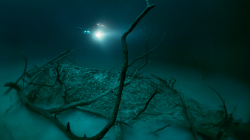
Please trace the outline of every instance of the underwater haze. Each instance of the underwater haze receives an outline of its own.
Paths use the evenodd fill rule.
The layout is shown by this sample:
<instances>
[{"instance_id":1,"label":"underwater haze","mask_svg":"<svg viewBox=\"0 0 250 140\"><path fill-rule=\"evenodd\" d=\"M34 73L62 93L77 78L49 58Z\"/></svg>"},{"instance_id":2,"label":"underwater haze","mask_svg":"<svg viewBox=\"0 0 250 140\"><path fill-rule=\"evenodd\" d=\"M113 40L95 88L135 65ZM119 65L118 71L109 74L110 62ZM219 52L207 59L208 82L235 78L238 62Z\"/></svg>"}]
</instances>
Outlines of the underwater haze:
<instances>
[{"instance_id":1,"label":"underwater haze","mask_svg":"<svg viewBox=\"0 0 250 140\"><path fill-rule=\"evenodd\" d=\"M143 11L147 6L146 0L35 0L0 0L0 140L46 140L57 139L64 140L68 139L53 123L22 106L15 90L4 96L4 92L9 88L4 87L5 82L15 82L22 74L25 63L22 56L22 51L28 59L28 71L34 65L41 66L68 49L72 50L78 49L68 56L84 68L94 68L117 72L122 71L123 53L121 42L121 37L129 28L134 21ZM234 112L234 118L246 122L250 122L250 23L249 14L250 1L246 0L176 0L148 0L150 4L155 4L154 8L148 13L127 37L127 42L129 62L146 53L146 41L149 36L148 31L152 32L148 44L150 51L159 44L162 45L149 55L149 64L141 70L143 76L149 77L153 74L163 78L172 77L176 79L176 90L180 87L185 95L205 104L214 109L220 109L222 104L218 95L206 86L207 84L217 90L225 101L229 113ZM189 128L174 126L168 127L158 133L159 137L145 133L151 130L155 130L167 124L156 122L145 124L137 125L132 129L124 127L123 132L123 140L193 140L193 135ZM62 123L71 122L73 132L78 135L84 134L92 136L98 133L109 122L103 118L74 110L70 110L59 116ZM114 127L105 135L104 140L115 140ZM5 111L13 105L10 111ZM40 105L45 108L45 105Z\"/></svg>"}]
</instances>

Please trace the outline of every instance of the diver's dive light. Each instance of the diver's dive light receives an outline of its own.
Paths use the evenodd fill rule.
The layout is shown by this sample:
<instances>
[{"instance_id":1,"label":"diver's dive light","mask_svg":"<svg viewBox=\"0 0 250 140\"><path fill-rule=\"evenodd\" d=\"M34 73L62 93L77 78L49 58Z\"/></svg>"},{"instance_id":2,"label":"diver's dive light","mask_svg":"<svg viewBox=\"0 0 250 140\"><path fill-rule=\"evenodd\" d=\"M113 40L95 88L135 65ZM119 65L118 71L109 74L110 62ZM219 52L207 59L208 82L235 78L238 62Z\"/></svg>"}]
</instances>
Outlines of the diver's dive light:
<instances>
[{"instance_id":1,"label":"diver's dive light","mask_svg":"<svg viewBox=\"0 0 250 140\"><path fill-rule=\"evenodd\" d=\"M101 38L102 38L104 34L100 31L97 31L95 34L96 37L100 39Z\"/></svg>"},{"instance_id":2,"label":"diver's dive light","mask_svg":"<svg viewBox=\"0 0 250 140\"><path fill-rule=\"evenodd\" d=\"M95 24L94 26L87 30L84 30L82 29L84 28L76 27L76 28L80 30L82 30L84 31L82 33L87 35L91 35L98 39L99 40L103 38L105 34L103 32L107 30L105 26L101 24L97 23L99 24Z\"/></svg>"}]
</instances>

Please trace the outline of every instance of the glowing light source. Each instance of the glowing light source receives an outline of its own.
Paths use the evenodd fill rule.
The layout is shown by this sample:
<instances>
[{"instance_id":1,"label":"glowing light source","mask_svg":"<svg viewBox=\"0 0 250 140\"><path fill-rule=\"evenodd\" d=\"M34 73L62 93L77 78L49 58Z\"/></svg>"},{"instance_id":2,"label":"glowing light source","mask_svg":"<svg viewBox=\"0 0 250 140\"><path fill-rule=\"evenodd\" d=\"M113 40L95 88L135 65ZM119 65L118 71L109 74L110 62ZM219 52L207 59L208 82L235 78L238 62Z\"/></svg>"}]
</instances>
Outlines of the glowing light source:
<instances>
[{"instance_id":1,"label":"glowing light source","mask_svg":"<svg viewBox=\"0 0 250 140\"><path fill-rule=\"evenodd\" d=\"M101 39L102 38L104 34L101 32L99 31L95 34L97 38Z\"/></svg>"}]
</instances>

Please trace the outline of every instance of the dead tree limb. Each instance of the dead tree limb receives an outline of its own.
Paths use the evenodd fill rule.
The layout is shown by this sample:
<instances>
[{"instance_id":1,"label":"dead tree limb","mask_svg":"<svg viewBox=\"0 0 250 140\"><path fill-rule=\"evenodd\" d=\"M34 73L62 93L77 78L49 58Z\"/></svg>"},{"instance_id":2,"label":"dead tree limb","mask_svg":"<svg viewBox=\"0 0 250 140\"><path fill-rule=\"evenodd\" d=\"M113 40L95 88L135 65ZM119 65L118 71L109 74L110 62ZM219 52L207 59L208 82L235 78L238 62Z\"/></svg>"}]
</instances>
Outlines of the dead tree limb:
<instances>
[{"instance_id":1,"label":"dead tree limb","mask_svg":"<svg viewBox=\"0 0 250 140\"><path fill-rule=\"evenodd\" d=\"M78 49L83 48L81 47L75 49L71 51L70 50L69 48L67 51L66 51L62 53L55 58L48 62L42 66L35 69L41 69L45 67L50 64L54 63L63 58L67 56L71 53ZM33 70L35 70L34 68ZM30 71L32 71L31 69Z\"/></svg>"},{"instance_id":2,"label":"dead tree limb","mask_svg":"<svg viewBox=\"0 0 250 140\"><path fill-rule=\"evenodd\" d=\"M177 93L177 89L176 91L175 89L170 87L170 83L169 83L165 80L152 74L150 75L157 79L165 85L163 86L165 86L171 90L175 93ZM175 80L173 84L172 82L172 86L173 86L175 82Z\"/></svg>"},{"instance_id":3,"label":"dead tree limb","mask_svg":"<svg viewBox=\"0 0 250 140\"><path fill-rule=\"evenodd\" d=\"M97 136L98 134L98 138L102 139L103 137L114 124L117 116L121 99L122 91L123 91L124 83L126 75L126 73L128 66L128 52L126 40L127 35L131 32L132 32L135 27L138 23L151 9L155 7L155 5L149 5L151 6L147 6L145 10L140 14L132 24L128 30L122 35L121 39L123 51L123 67L121 73L120 86L119 84L118 94L115 107L113 112L111 121L107 124L101 132L96 135Z\"/></svg>"},{"instance_id":4,"label":"dead tree limb","mask_svg":"<svg viewBox=\"0 0 250 140\"><path fill-rule=\"evenodd\" d=\"M148 31L142 22L140 22L145 30L149 33L149 35L147 39L146 40L146 44L145 42L146 48L146 53L143 55L133 60L128 66L129 67L131 67L134 63L136 61L145 57L146 55L146 62L145 62L138 68L135 67L134 74L133 74L131 79L132 79L138 74L139 70L146 66L147 64L148 63L152 61L148 61L148 55L154 51L159 47L160 47L162 43L164 38L165 38L165 33L164 31L164 35L158 46L157 45L154 49L153 48L150 52L148 46L148 42L151 37L154 27L153 23L152 25L153 27L151 31ZM150 6L148 0L146 0L147 6ZM120 79L120 77L118 77L118 82ZM151 21L153 20L150 17ZM134 69L130 70L133 71L133 70Z\"/></svg>"},{"instance_id":5,"label":"dead tree limb","mask_svg":"<svg viewBox=\"0 0 250 140\"><path fill-rule=\"evenodd\" d=\"M121 38L122 45L123 51L123 65L124 63L121 73L121 78L119 87L116 102L113 113L111 119L111 120L99 133L92 137L87 138L85 133L83 137L79 137L73 134L70 130L70 127L68 122L67 127L63 125L60 121L47 110L37 107L31 104L26 96L24 88L17 85L17 83L25 74L26 73L27 61L26 57L24 55L25 63L25 67L23 75L22 75L18 81L14 83L10 82L6 83L5 86L8 87L13 88L18 91L17 92L24 105L30 110L38 114L43 116L53 122L68 138L76 140L99 140L103 138L104 136L114 124L117 117L118 111L120 104L122 92L125 85L124 81L126 76L126 71L128 67L128 51L126 42L126 38L129 33L132 32L135 27L138 23L151 9L155 7L155 5L148 5L144 11L139 15L130 27L123 35ZM65 110L70 108L73 106L76 106L84 104L88 104L96 100L101 97L99 96L100 97L84 102L78 102L71 104L71 106L64 106L64 108L59 107L60 110ZM54 59L48 63L54 62L61 58L60 56L58 59ZM57 108L53 110L52 108L52 112L56 113L56 110L58 110L58 108Z\"/></svg>"},{"instance_id":6,"label":"dead tree limb","mask_svg":"<svg viewBox=\"0 0 250 140\"><path fill-rule=\"evenodd\" d=\"M134 63L135 62L140 59L144 58L146 55L146 62L143 63L140 67L136 69L131 79L132 79L138 74L139 70L146 66L147 62L148 63L152 61L148 61L148 55L154 51L161 46L162 43L165 37L165 31L164 34L159 44L153 49L149 51L148 46L148 42L151 37L152 33L152 32L154 28L152 28L151 32L147 30L144 26L142 22L141 23L146 31L150 34L149 35L147 39L145 44L146 46L146 53L143 55L133 60L128 66L129 67L131 67ZM120 78L120 76L118 79L119 82ZM149 2L147 1L146 1L147 3Z\"/></svg>"},{"instance_id":7,"label":"dead tree limb","mask_svg":"<svg viewBox=\"0 0 250 140\"><path fill-rule=\"evenodd\" d=\"M28 95L24 92L28 92L24 90L24 88L16 84L17 83L8 82L3 86L13 88L18 91L17 92L23 104L30 110L38 114L43 116L53 122L68 138L76 140L83 140L83 137L79 137L75 135L66 128L69 128L65 126L57 119L47 111L44 109L37 107L30 103L27 97L25 96ZM26 57L24 55L25 63L25 68L24 72L22 76L26 73L27 61ZM87 140L99 140L97 139L91 139L91 138Z\"/></svg>"},{"instance_id":8,"label":"dead tree limb","mask_svg":"<svg viewBox=\"0 0 250 140\"><path fill-rule=\"evenodd\" d=\"M21 80L24 75L25 75L27 67L27 59L22 51L22 55L25 60L25 66L22 76L21 76L16 80L15 84L16 84L20 81L18 80ZM8 89L4 94L5 95L9 93L12 89L10 86Z\"/></svg>"},{"instance_id":9,"label":"dead tree limb","mask_svg":"<svg viewBox=\"0 0 250 140\"><path fill-rule=\"evenodd\" d=\"M147 31L149 35L148 38L147 38L145 43L146 47L146 52L147 54L149 50L148 45L149 39L151 38L153 30L154 30L154 24L152 24L152 19L150 17L149 15L149 17L151 21L152 27L151 31L148 31L142 22L141 23L145 31L146 30ZM148 53L146 56L146 64L148 61ZM149 4L148 0L147 2L146 0L147 4L148 6Z\"/></svg>"},{"instance_id":10,"label":"dead tree limb","mask_svg":"<svg viewBox=\"0 0 250 140\"><path fill-rule=\"evenodd\" d=\"M35 83L28 82L27 80L24 80L24 82L31 85L35 85L49 87L53 87L53 85L47 85Z\"/></svg>"},{"instance_id":11,"label":"dead tree limb","mask_svg":"<svg viewBox=\"0 0 250 140\"><path fill-rule=\"evenodd\" d=\"M151 34L150 32L150 35L146 42L147 53L133 60L128 66L129 67L130 66L136 61L140 59L141 59L146 56L146 62L143 63L140 67L136 69L132 77L130 78L132 79L138 74L139 70L146 66L149 62L150 62L152 61L148 61L148 54L149 54L154 51L162 44L163 40L165 37L165 32L164 35L161 41L158 46L153 49L152 50L148 52L148 39L150 38Z\"/></svg>"},{"instance_id":12,"label":"dead tree limb","mask_svg":"<svg viewBox=\"0 0 250 140\"><path fill-rule=\"evenodd\" d=\"M62 84L62 82L60 78L60 75L58 61L56 64L56 70L57 76L57 80L60 84L61 86Z\"/></svg>"},{"instance_id":13,"label":"dead tree limb","mask_svg":"<svg viewBox=\"0 0 250 140\"><path fill-rule=\"evenodd\" d=\"M19 96L22 101L22 102L27 108L35 113L39 114L39 115L43 116L48 119L56 125L68 138L78 140L82 139L82 137L79 137L68 131L66 126L64 126L58 119L54 119L56 118L48 112L46 110L35 106L29 102L27 97L26 96L25 90L21 87L14 83L9 82L4 85L15 89L15 91L16 89Z\"/></svg>"},{"instance_id":14,"label":"dead tree limb","mask_svg":"<svg viewBox=\"0 0 250 140\"><path fill-rule=\"evenodd\" d=\"M157 136L158 137L160 136L155 133L159 131L160 131L166 128L167 127L171 126L172 125L167 125L161 128L159 128L155 131L151 132L148 133L151 133Z\"/></svg>"},{"instance_id":15,"label":"dead tree limb","mask_svg":"<svg viewBox=\"0 0 250 140\"><path fill-rule=\"evenodd\" d=\"M223 104L223 107L226 114L225 117L227 122L229 119L228 118L228 114L227 109L225 103L225 102L219 93L214 89L210 86L209 86L204 83L204 84L214 91L220 98Z\"/></svg>"},{"instance_id":16,"label":"dead tree limb","mask_svg":"<svg viewBox=\"0 0 250 140\"><path fill-rule=\"evenodd\" d=\"M30 82L32 83L41 73L42 75L43 70L49 65L56 62L61 59L67 56L71 53L75 51L77 49L75 49L71 51L69 50L68 50L59 55L55 58L50 61L42 66L35 69L33 69L28 72L27 73L28 76L29 74L30 78L34 75L36 74L36 76L32 78ZM28 73L30 73L33 72L31 71L35 71L32 75ZM76 48L78 49L82 48L80 47L81 48Z\"/></svg>"},{"instance_id":17,"label":"dead tree limb","mask_svg":"<svg viewBox=\"0 0 250 140\"><path fill-rule=\"evenodd\" d=\"M76 49L75 49L71 51L69 50L66 51L55 58L53 59L49 62L42 66L35 69L33 69L26 73L26 69L25 68L25 73L17 79L15 83L17 84L22 78L25 74L32 73L32 72L35 73L31 75L34 76L32 75L37 74L36 76L31 79L30 83L31 83L41 74L43 69L41 69L48 65L57 61L65 57L76 50ZM9 93L12 89L13 88L8 88L8 90L3 94L5 95ZM24 58L24 59L28 59L24 56L24 53L22 53L22 54ZM78 49L82 48L80 47L78 48L76 48Z\"/></svg>"},{"instance_id":18,"label":"dead tree limb","mask_svg":"<svg viewBox=\"0 0 250 140\"><path fill-rule=\"evenodd\" d=\"M89 109L77 106L76 108L82 111L93 114L94 115L107 119L111 120L109 119L111 119L110 116L104 115L104 114L94 110L89 110ZM132 128L132 126L127 123L123 121L120 121L116 120L116 123L120 123Z\"/></svg>"},{"instance_id":19,"label":"dead tree limb","mask_svg":"<svg viewBox=\"0 0 250 140\"><path fill-rule=\"evenodd\" d=\"M227 131L231 124L233 120L232 113L228 115L227 109L225 103L225 102L219 93L214 89L210 86L209 86L204 83L204 84L214 91L220 98L223 104L224 112L225 112L225 116L224 121L225 119L224 123L222 120L221 124L222 122L221 130L218 132L217 137L218 140L224 139L224 135Z\"/></svg>"},{"instance_id":20,"label":"dead tree limb","mask_svg":"<svg viewBox=\"0 0 250 140\"><path fill-rule=\"evenodd\" d=\"M193 120L193 118L188 105L185 97L183 94L181 89L179 85L180 90L181 90L180 94L183 105L185 106L187 115L190 122L191 127L194 138L194 140L198 140L197 131L195 124Z\"/></svg>"},{"instance_id":21,"label":"dead tree limb","mask_svg":"<svg viewBox=\"0 0 250 140\"><path fill-rule=\"evenodd\" d=\"M133 60L128 66L129 67L130 66L136 61L146 56L154 51L161 46L162 43L165 37L165 31L164 34L160 42L155 48L151 50L147 53L146 53L143 55Z\"/></svg>"},{"instance_id":22,"label":"dead tree limb","mask_svg":"<svg viewBox=\"0 0 250 140\"><path fill-rule=\"evenodd\" d=\"M150 102L157 93L160 93L156 90L158 89L156 89L149 99L146 103L146 104L143 109L144 110L142 110L132 119L135 119L142 113L146 110Z\"/></svg>"},{"instance_id":23,"label":"dead tree limb","mask_svg":"<svg viewBox=\"0 0 250 140\"><path fill-rule=\"evenodd\" d=\"M176 81L174 78L170 77L169 86L171 83L171 85L172 90ZM172 80L173 80L173 81L172 82Z\"/></svg>"},{"instance_id":24,"label":"dead tree limb","mask_svg":"<svg viewBox=\"0 0 250 140\"><path fill-rule=\"evenodd\" d=\"M84 101L75 102L70 104L59 107L48 109L45 110L48 111L50 114L57 113L73 108L74 108L78 106L85 106L91 104L95 102L100 98L110 93L120 87L118 86L114 88L109 90L109 91L106 92L99 95L94 98L87 101L84 100ZM125 82L124 86L128 85L131 82L129 81L127 82Z\"/></svg>"},{"instance_id":25,"label":"dead tree limb","mask_svg":"<svg viewBox=\"0 0 250 140\"><path fill-rule=\"evenodd\" d=\"M74 102L70 104L65 105L63 106L50 109L45 110L48 111L50 114L57 113L70 109L74 108L78 106L84 106L89 105L95 102L100 98L108 94L109 93L111 92L105 92L105 93L98 96L94 98L87 101L83 100L85 101Z\"/></svg>"},{"instance_id":26,"label":"dead tree limb","mask_svg":"<svg viewBox=\"0 0 250 140\"><path fill-rule=\"evenodd\" d=\"M15 105L11 105L7 110L6 108L6 112L4 113L6 113Z\"/></svg>"},{"instance_id":27,"label":"dead tree limb","mask_svg":"<svg viewBox=\"0 0 250 140\"><path fill-rule=\"evenodd\" d=\"M121 123L116 123L114 127L115 127L115 134L116 140L123 140L122 132L121 127ZM120 118L117 118L117 121L120 121Z\"/></svg>"}]
</instances>

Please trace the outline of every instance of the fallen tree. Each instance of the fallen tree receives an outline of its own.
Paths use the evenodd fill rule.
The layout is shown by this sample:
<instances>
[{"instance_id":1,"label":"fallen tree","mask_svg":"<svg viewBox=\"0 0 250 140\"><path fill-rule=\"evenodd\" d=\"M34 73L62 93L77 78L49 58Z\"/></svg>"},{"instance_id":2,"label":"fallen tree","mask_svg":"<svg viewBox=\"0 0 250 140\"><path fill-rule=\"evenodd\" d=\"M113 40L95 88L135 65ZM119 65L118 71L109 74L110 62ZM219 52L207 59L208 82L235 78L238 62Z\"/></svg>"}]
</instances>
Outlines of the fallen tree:
<instances>
[{"instance_id":1,"label":"fallen tree","mask_svg":"<svg viewBox=\"0 0 250 140\"><path fill-rule=\"evenodd\" d=\"M173 124L177 124L191 128L194 138L197 139L197 134L216 140L224 139L228 137L233 137L237 138L246 136L245 132L238 128L244 124L233 119L233 114L228 114L224 101L221 96L223 104L222 110L212 110L208 107L189 97L184 95L184 93L173 88L176 81L175 78L163 79L154 75L151 76L160 81L160 83L153 82L150 78L141 76L137 72L148 63L148 55L159 47L161 43L153 49L144 54L128 64L128 53L126 41L126 37L135 27L139 22L155 5L149 5L147 0L147 8L138 17L124 34L121 39L123 50L123 66L121 71L117 73L113 73L91 68L83 68L74 63L67 56L74 51L69 50L64 52L40 67L35 66L34 68L26 72L27 60L24 54L25 64L24 72L16 82L9 82L4 85L9 88L5 94L8 94L11 89L16 89L23 104L30 110L48 119L56 125L68 138L76 140L78 139L85 140L101 140L111 127L115 125L117 140L122 138L121 126L128 127L132 127L136 123L155 119L164 121L171 120L171 123L150 133L159 136L156 133ZM91 137L87 137L84 133L80 136L75 135L70 128L70 123L63 124L57 118L63 110L76 109L93 114L107 119L109 122L99 133ZM57 105L58 107L46 109L38 107L33 102L39 101L48 104ZM146 56L146 62L135 68L131 68L134 62ZM19 80L23 81L22 85L18 85ZM7 114L13 106L6 110ZM219 95L217 91L210 87ZM132 70L127 71L128 67ZM247 123L244 127L248 126Z\"/></svg>"},{"instance_id":2,"label":"fallen tree","mask_svg":"<svg viewBox=\"0 0 250 140\"><path fill-rule=\"evenodd\" d=\"M79 101L68 104L63 105L63 106L50 109L45 109L37 107L31 103L32 99L36 95L37 91L40 91L42 87L50 87L54 88L57 80L59 84L59 88L63 90L65 94L66 93L65 89L65 85L62 81L60 75L58 61L62 58L66 56L71 51L67 51L49 62L45 65L41 67L36 68L26 73L27 63L27 58L23 55L25 62L25 66L24 71L21 77L15 82L9 82L4 85L9 88L5 94L7 94L12 89L17 90L19 96L23 104L30 110L38 114L43 116L48 119L56 125L68 138L76 140L79 139L84 140L82 139L91 140L101 140L104 136L114 124L117 116L119 107L120 105L122 92L125 85L125 79L128 66L128 53L126 41L126 38L129 33L132 32L135 27L139 22L151 9L155 7L155 5L148 5L144 11L139 15L127 31L122 35L121 39L123 51L123 67L120 74L120 82L119 86L111 90L118 89L117 97L109 123L103 128L101 132L92 137L86 137L85 133L84 136L80 137L75 135L71 132L69 121L65 127L57 118L57 113L79 106L85 106L93 103L106 94L111 93L109 91L96 97L92 99L88 99L87 101ZM43 84L47 81L45 79L41 84L37 82L33 83L34 80L39 81L44 77L40 75L45 71L53 78L54 74L52 70L54 66L56 62L56 80L53 85ZM26 88L31 85L38 85L39 87L33 92L28 93L24 90L25 88L18 85L17 84L21 78L25 81L25 75L30 78L33 77L29 82ZM30 101L27 96L27 94L30 98ZM63 67L62 63L60 67ZM63 77L67 76L65 74Z\"/></svg>"}]
</instances>

